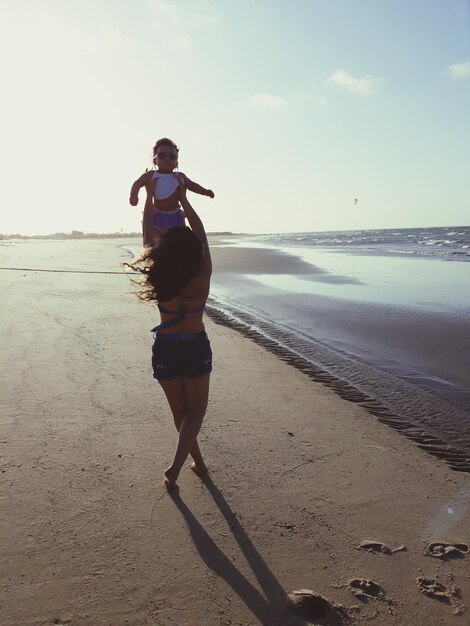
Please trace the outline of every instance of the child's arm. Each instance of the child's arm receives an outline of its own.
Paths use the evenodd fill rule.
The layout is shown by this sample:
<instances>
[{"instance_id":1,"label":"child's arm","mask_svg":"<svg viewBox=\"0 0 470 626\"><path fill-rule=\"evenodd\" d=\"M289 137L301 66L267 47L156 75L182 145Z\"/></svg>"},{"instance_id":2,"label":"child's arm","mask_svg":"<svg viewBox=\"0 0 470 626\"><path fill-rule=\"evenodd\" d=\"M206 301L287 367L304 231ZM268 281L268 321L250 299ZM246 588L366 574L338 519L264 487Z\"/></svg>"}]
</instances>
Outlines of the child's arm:
<instances>
[{"instance_id":1,"label":"child's arm","mask_svg":"<svg viewBox=\"0 0 470 626\"><path fill-rule=\"evenodd\" d=\"M132 206L137 206L138 202L138 195L140 188L144 186L147 187L147 191L152 178L153 172L152 170L146 172L137 179L133 184L131 188L130 194L129 201Z\"/></svg>"},{"instance_id":2,"label":"child's arm","mask_svg":"<svg viewBox=\"0 0 470 626\"><path fill-rule=\"evenodd\" d=\"M208 196L214 198L215 195L213 191L209 189L206 189L200 185L190 180L185 174L181 174L184 178L186 188L195 193L202 195Z\"/></svg>"}]
</instances>

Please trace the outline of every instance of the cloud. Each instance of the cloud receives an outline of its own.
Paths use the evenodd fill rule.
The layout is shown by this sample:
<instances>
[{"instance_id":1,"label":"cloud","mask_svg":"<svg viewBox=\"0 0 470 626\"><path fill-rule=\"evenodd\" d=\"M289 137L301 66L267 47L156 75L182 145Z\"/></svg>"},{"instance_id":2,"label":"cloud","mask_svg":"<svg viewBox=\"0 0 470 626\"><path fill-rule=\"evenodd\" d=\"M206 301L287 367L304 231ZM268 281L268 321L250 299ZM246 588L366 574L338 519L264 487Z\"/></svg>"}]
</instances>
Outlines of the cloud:
<instances>
[{"instance_id":1,"label":"cloud","mask_svg":"<svg viewBox=\"0 0 470 626\"><path fill-rule=\"evenodd\" d=\"M109 26L105 24L98 24L98 39L105 47L110 48L115 48L128 49L133 48L137 45L135 41L122 35L116 30Z\"/></svg>"},{"instance_id":2,"label":"cloud","mask_svg":"<svg viewBox=\"0 0 470 626\"><path fill-rule=\"evenodd\" d=\"M456 79L468 77L470 76L470 61L466 61L468 62L463 62L449 66L448 70L451 76Z\"/></svg>"},{"instance_id":3,"label":"cloud","mask_svg":"<svg viewBox=\"0 0 470 626\"><path fill-rule=\"evenodd\" d=\"M211 149L215 147L214 141L208 133L204 131L195 131L190 134L188 134L185 140L185 144L189 150L193 148L197 150L204 149L204 150Z\"/></svg>"},{"instance_id":4,"label":"cloud","mask_svg":"<svg viewBox=\"0 0 470 626\"><path fill-rule=\"evenodd\" d=\"M190 0L183 5L167 0L148 0L148 6L153 17L154 22L161 25L202 24L214 24L218 21L218 16L216 12L216 3L210 0Z\"/></svg>"},{"instance_id":5,"label":"cloud","mask_svg":"<svg viewBox=\"0 0 470 626\"><path fill-rule=\"evenodd\" d=\"M310 102L319 105L325 106L329 103L327 99L322 93L312 93L305 91L298 91L293 94L296 98L298 98L300 102Z\"/></svg>"},{"instance_id":6,"label":"cloud","mask_svg":"<svg viewBox=\"0 0 470 626\"><path fill-rule=\"evenodd\" d=\"M16 65L24 61L28 67L34 66L40 68L40 75L46 75L48 68L73 63L75 72L78 66L84 67L89 60L90 55L98 55L112 51L126 51L137 46L137 43L108 24L98 23L86 28L80 28L73 24L61 19L53 14L38 10L33 13L33 17L22 19L21 15L14 16L6 25L0 21L2 27L0 31L0 54L6 57L7 54L13 55L14 59L10 61L9 66ZM39 78L37 72L34 77ZM35 54L30 54L33 49Z\"/></svg>"},{"instance_id":7,"label":"cloud","mask_svg":"<svg viewBox=\"0 0 470 626\"><path fill-rule=\"evenodd\" d=\"M151 10L154 14L157 22L162 22L175 24L179 23L180 19L180 11L178 5L172 3L165 0L149 0L149 6Z\"/></svg>"},{"instance_id":8,"label":"cloud","mask_svg":"<svg viewBox=\"0 0 470 626\"><path fill-rule=\"evenodd\" d=\"M341 69L336 71L328 78L327 83L331 83L350 92L363 96L369 96L376 92L383 80L382 78L375 77L368 75L361 78L356 78L343 69Z\"/></svg>"},{"instance_id":9,"label":"cloud","mask_svg":"<svg viewBox=\"0 0 470 626\"><path fill-rule=\"evenodd\" d=\"M199 22L211 24L215 24L218 20L218 15L216 9L218 3L213 0L193 0L187 5L186 12L188 17L195 22Z\"/></svg>"},{"instance_id":10,"label":"cloud","mask_svg":"<svg viewBox=\"0 0 470 626\"><path fill-rule=\"evenodd\" d=\"M287 101L281 97L271 94L263 93L259 93L251 96L249 99L251 105L256 107L265 108L278 108L287 105Z\"/></svg>"},{"instance_id":11,"label":"cloud","mask_svg":"<svg viewBox=\"0 0 470 626\"><path fill-rule=\"evenodd\" d=\"M165 41L171 45L176 48L185 49L189 49L191 46L191 38L188 36L176 36L174 37L169 37L165 38Z\"/></svg>"}]
</instances>

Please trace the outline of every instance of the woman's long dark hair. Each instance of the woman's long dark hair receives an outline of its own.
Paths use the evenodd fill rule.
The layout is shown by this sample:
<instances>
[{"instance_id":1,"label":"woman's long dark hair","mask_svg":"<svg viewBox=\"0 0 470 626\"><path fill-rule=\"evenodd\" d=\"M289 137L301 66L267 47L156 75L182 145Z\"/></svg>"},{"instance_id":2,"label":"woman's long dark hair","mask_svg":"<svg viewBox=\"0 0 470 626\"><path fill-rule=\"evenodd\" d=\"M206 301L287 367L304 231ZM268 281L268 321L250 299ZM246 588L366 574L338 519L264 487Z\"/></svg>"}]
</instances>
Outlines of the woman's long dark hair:
<instances>
[{"instance_id":1,"label":"woman's long dark hair","mask_svg":"<svg viewBox=\"0 0 470 626\"><path fill-rule=\"evenodd\" d=\"M165 302L180 294L186 287L201 271L204 255L203 244L197 236L188 226L177 226L169 229L162 234L156 246L146 248L141 255L127 266L143 275L143 279L137 283L139 287L137 295L142 301L150 301Z\"/></svg>"}]
</instances>

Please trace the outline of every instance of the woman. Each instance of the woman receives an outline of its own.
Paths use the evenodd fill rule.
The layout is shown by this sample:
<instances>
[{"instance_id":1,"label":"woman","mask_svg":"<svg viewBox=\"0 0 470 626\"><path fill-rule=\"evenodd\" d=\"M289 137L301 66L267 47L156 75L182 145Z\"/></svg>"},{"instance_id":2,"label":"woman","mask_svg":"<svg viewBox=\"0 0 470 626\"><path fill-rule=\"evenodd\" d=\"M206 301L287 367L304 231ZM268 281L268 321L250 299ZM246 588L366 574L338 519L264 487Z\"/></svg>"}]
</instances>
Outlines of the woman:
<instances>
[{"instance_id":1,"label":"woman","mask_svg":"<svg viewBox=\"0 0 470 626\"><path fill-rule=\"evenodd\" d=\"M143 289L137 295L143 300L157 302L162 322L153 330L155 339L152 350L153 375L161 385L169 403L179 435L173 462L165 472L164 482L168 489L177 488L177 478L189 453L193 459L192 468L199 476L207 472L197 439L207 407L212 356L209 340L204 329L203 314L209 291L212 266L207 237L201 220L187 199L185 186L182 181L179 187L180 200L190 227L176 226L163 233L155 246L147 247L139 258L130 266L144 275ZM144 214L144 222L146 217L145 213L151 206L148 202Z\"/></svg>"}]
</instances>

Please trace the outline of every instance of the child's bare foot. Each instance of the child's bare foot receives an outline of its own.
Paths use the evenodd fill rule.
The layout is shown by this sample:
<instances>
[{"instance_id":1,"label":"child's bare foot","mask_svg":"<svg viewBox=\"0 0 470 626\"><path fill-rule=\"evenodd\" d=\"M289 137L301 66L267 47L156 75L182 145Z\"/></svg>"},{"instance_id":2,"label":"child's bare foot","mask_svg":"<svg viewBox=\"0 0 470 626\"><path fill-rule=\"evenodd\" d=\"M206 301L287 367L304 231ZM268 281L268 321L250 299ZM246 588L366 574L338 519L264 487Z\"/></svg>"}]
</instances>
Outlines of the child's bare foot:
<instances>
[{"instance_id":1,"label":"child's bare foot","mask_svg":"<svg viewBox=\"0 0 470 626\"><path fill-rule=\"evenodd\" d=\"M194 473L201 477L208 473L208 468L204 465L198 465L194 462L192 462L190 466Z\"/></svg>"},{"instance_id":2,"label":"child's bare foot","mask_svg":"<svg viewBox=\"0 0 470 626\"><path fill-rule=\"evenodd\" d=\"M177 477L171 472L170 468L165 471L164 475L165 475L164 483L168 490L172 490L177 489L179 488L177 483L176 480Z\"/></svg>"}]
</instances>

